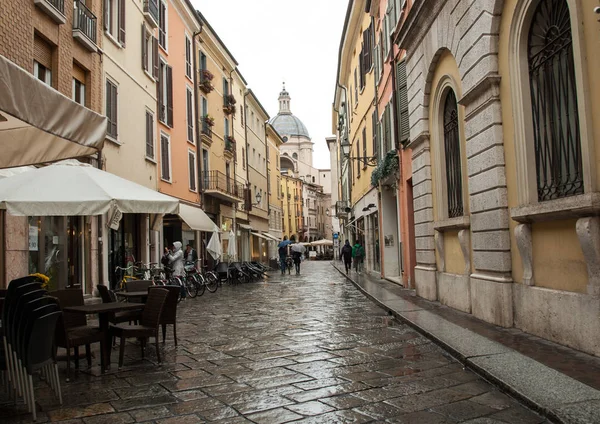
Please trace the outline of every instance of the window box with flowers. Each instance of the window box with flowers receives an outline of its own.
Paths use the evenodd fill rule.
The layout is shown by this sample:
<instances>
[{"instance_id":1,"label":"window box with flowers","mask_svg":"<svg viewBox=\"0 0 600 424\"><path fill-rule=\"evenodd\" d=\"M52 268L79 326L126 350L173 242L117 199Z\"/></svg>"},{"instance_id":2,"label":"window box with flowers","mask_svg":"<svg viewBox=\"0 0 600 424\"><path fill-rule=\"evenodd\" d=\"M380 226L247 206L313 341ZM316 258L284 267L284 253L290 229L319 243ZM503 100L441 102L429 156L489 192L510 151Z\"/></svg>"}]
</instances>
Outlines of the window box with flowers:
<instances>
[{"instance_id":1,"label":"window box with flowers","mask_svg":"<svg viewBox=\"0 0 600 424\"><path fill-rule=\"evenodd\" d=\"M208 114L203 116L203 123L204 123L209 127L213 127L215 123L214 118L210 115Z\"/></svg>"},{"instance_id":2,"label":"window box with flowers","mask_svg":"<svg viewBox=\"0 0 600 424\"><path fill-rule=\"evenodd\" d=\"M236 100L234 96L230 94L225 96L224 97L224 105L223 109L226 114L228 115L235 114L236 110Z\"/></svg>"},{"instance_id":3,"label":"window box with flowers","mask_svg":"<svg viewBox=\"0 0 600 424\"><path fill-rule=\"evenodd\" d=\"M200 71L200 76L199 89L203 91L206 94L210 93L214 88L212 81L214 77L214 76L209 70L205 69Z\"/></svg>"}]
</instances>

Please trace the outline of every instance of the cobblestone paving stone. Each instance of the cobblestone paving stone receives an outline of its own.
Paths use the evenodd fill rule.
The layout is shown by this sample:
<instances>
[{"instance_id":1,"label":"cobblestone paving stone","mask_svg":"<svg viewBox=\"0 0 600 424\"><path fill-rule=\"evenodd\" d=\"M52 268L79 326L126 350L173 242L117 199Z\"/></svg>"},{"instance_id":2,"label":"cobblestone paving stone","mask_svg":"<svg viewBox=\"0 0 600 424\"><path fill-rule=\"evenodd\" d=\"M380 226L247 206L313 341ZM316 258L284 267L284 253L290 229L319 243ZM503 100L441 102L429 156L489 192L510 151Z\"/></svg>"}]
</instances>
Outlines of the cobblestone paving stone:
<instances>
[{"instance_id":1,"label":"cobblestone paving stone","mask_svg":"<svg viewBox=\"0 0 600 424\"><path fill-rule=\"evenodd\" d=\"M355 423L378 422L403 423L538 424L546 421L467 370L440 348L407 326L397 322L367 299L326 262L304 263L302 276L272 274L268 281L220 288L216 293L183 302L178 310L178 347L174 346L170 328L166 344L161 346L164 363L158 366L152 344L147 348L146 359L142 360L138 343L130 341L126 348L125 368L118 370L115 362L119 354L114 349L112 371L101 376L98 367L77 372L70 383L62 382L64 403L61 408L44 382L38 382L36 392L40 407L38 422L81 423L87 424L149 422L163 424L210 423ZM0 407L0 422L6 424L30 422L30 416L21 407Z\"/></svg>"}]
</instances>

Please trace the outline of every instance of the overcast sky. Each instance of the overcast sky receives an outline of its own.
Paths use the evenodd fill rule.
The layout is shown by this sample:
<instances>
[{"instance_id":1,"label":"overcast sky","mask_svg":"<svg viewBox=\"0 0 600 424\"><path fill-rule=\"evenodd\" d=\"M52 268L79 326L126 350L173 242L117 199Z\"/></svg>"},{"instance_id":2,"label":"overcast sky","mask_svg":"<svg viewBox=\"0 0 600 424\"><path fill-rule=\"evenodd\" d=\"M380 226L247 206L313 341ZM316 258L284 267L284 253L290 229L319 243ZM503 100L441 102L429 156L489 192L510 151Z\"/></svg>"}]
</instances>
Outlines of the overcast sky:
<instances>
[{"instance_id":1,"label":"overcast sky","mask_svg":"<svg viewBox=\"0 0 600 424\"><path fill-rule=\"evenodd\" d=\"M203 14L238 62L240 71L272 118L278 111L278 97L284 81L291 97L291 111L305 124L314 143L314 166L318 168L330 168L329 155L324 137L331 136L331 112L336 78L338 51L348 0L190 0Z\"/></svg>"}]
</instances>

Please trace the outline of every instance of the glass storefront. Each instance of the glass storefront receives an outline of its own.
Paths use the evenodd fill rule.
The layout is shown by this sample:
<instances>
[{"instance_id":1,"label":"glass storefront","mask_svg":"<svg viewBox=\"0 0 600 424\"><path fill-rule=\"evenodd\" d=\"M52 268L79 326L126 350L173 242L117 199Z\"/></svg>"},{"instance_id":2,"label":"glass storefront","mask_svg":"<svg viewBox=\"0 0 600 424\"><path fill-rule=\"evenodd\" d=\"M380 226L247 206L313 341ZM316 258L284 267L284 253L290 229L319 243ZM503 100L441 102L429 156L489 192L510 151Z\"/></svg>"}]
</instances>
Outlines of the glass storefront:
<instances>
[{"instance_id":1,"label":"glass storefront","mask_svg":"<svg viewBox=\"0 0 600 424\"><path fill-rule=\"evenodd\" d=\"M80 285L85 291L87 282L91 277L89 256L91 252L91 217L28 217L29 227L28 235L29 255L29 273L40 272L50 277L49 289L53 290Z\"/></svg>"},{"instance_id":2,"label":"glass storefront","mask_svg":"<svg viewBox=\"0 0 600 424\"><path fill-rule=\"evenodd\" d=\"M118 286L118 279L121 274L115 271L117 266L126 268L137 262L140 255L140 225L141 215L135 214L124 214L118 230L109 230L108 260L109 279L112 290Z\"/></svg>"}]
</instances>

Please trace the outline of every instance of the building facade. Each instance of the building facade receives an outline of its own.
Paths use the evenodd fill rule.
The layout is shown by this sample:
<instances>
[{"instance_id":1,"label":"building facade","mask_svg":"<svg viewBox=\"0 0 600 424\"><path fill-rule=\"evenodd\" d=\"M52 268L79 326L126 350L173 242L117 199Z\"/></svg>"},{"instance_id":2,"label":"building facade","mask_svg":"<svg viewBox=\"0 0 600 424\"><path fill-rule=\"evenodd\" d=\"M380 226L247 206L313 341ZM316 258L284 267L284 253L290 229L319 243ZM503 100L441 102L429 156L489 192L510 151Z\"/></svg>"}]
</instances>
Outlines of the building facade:
<instances>
[{"instance_id":1,"label":"building facade","mask_svg":"<svg viewBox=\"0 0 600 424\"><path fill-rule=\"evenodd\" d=\"M101 59L98 52L102 45L102 5L98 2L88 4L81 0L56 3L44 0L23 2L15 0L2 2L2 13L0 17L0 54L41 81L80 105L98 113L103 114L103 80ZM52 277L52 289L63 288L67 285L81 284L85 293L91 293L92 289L102 278L98 262L101 245L97 242L99 225L97 217L23 217L11 216L3 210L0 214L0 238L2 254L0 261L1 285L5 286L11 280L33 272L42 272ZM96 157L87 160L95 166L99 165Z\"/></svg>"},{"instance_id":2,"label":"building facade","mask_svg":"<svg viewBox=\"0 0 600 424\"><path fill-rule=\"evenodd\" d=\"M283 236L283 223L284 219L283 210L283 201L281 175L279 162L280 152L280 147L284 141L271 124L266 123L268 156L267 154L268 179L269 225L269 234L278 240L282 240ZM272 243L269 243L268 255L269 259L278 259L277 243Z\"/></svg>"},{"instance_id":3,"label":"building facade","mask_svg":"<svg viewBox=\"0 0 600 424\"><path fill-rule=\"evenodd\" d=\"M304 236L303 201L303 181L300 179L286 173L282 173L281 178L281 189L283 200L282 209L283 207L283 236L289 239L294 238L297 242Z\"/></svg>"},{"instance_id":4,"label":"building facade","mask_svg":"<svg viewBox=\"0 0 600 424\"><path fill-rule=\"evenodd\" d=\"M407 96L410 133L406 147L411 148L416 262L414 280L417 294L469 313L484 320L505 327L514 326L528 332L596 355L600 354L600 324L597 318L600 301L597 269L599 229L595 200L598 184L596 173L600 127L590 118L600 106L600 81L594 71L600 64L596 50L599 25L592 11L598 2L590 0L509 0L505 1L467 2L430 1L416 3L393 38L406 53Z\"/></svg>"}]
</instances>

